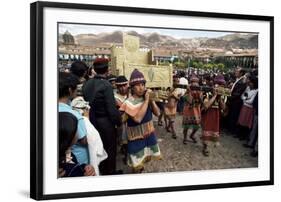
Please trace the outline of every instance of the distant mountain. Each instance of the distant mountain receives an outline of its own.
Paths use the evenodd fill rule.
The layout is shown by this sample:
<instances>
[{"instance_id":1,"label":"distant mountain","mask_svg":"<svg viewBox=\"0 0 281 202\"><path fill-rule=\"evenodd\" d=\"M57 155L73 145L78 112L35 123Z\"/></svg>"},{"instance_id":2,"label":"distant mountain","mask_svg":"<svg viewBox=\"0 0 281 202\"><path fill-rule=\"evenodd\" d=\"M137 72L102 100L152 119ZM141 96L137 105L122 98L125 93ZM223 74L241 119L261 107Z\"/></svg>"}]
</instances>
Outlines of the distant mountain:
<instances>
[{"instance_id":1,"label":"distant mountain","mask_svg":"<svg viewBox=\"0 0 281 202\"><path fill-rule=\"evenodd\" d=\"M106 42L113 43L122 43L122 41L123 33L120 31L116 31L112 33L110 33L108 34L98 38L98 41L101 42L108 43Z\"/></svg>"},{"instance_id":2,"label":"distant mountain","mask_svg":"<svg viewBox=\"0 0 281 202\"><path fill-rule=\"evenodd\" d=\"M238 39L248 39L252 36L254 35L239 33L233 33L235 34L230 34L220 37L217 38L222 39L226 41L232 41Z\"/></svg>"},{"instance_id":3,"label":"distant mountain","mask_svg":"<svg viewBox=\"0 0 281 202\"><path fill-rule=\"evenodd\" d=\"M78 41L78 43L83 42L83 45L90 44L92 44L96 42L97 39L98 41L98 36L94 34L81 34L77 35L74 37L75 39L76 44Z\"/></svg>"},{"instance_id":4,"label":"distant mountain","mask_svg":"<svg viewBox=\"0 0 281 202\"><path fill-rule=\"evenodd\" d=\"M246 34L239 34L235 33L237 34L230 34L222 37L214 38L209 39L204 42L200 44L200 47L218 48L233 49L231 48L240 49L257 49L258 47L258 35Z\"/></svg>"},{"instance_id":5,"label":"distant mountain","mask_svg":"<svg viewBox=\"0 0 281 202\"><path fill-rule=\"evenodd\" d=\"M164 46L168 47L175 46L179 48L188 48L186 49L202 47L203 48L218 48L229 49L233 48L242 49L253 49L258 48L258 35L248 34L242 34L238 33L226 35L221 37L213 38L202 37L194 38L188 38L176 39L170 36L160 34L155 32L151 33L141 34L135 31L129 31L131 32L126 32L127 34L139 37L140 39L140 43L149 47L159 47ZM76 44L85 45L89 46L102 43L122 43L122 39L123 33L122 31L116 31L111 33L89 34L81 34L74 36ZM60 33L59 41L62 41L62 36Z\"/></svg>"}]
</instances>

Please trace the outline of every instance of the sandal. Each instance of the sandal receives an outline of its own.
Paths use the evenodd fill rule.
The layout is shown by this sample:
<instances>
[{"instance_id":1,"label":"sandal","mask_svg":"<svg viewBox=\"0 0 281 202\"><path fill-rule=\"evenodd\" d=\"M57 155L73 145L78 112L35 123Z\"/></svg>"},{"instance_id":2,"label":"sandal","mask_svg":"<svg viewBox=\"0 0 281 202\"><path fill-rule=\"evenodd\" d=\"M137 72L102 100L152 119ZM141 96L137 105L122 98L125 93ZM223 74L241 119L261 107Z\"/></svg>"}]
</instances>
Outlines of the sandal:
<instances>
[{"instance_id":1,"label":"sandal","mask_svg":"<svg viewBox=\"0 0 281 202\"><path fill-rule=\"evenodd\" d=\"M188 142L187 138L186 140L185 138L183 141L183 145L184 143L186 145Z\"/></svg>"},{"instance_id":2,"label":"sandal","mask_svg":"<svg viewBox=\"0 0 281 202\"><path fill-rule=\"evenodd\" d=\"M166 127L165 128L167 132L171 132L170 128Z\"/></svg>"},{"instance_id":3,"label":"sandal","mask_svg":"<svg viewBox=\"0 0 281 202\"><path fill-rule=\"evenodd\" d=\"M205 149L203 149L203 155L205 156L209 156L209 152L207 148Z\"/></svg>"},{"instance_id":4,"label":"sandal","mask_svg":"<svg viewBox=\"0 0 281 202\"><path fill-rule=\"evenodd\" d=\"M172 133L172 138L175 139L177 139L177 135L174 133L173 135Z\"/></svg>"},{"instance_id":5,"label":"sandal","mask_svg":"<svg viewBox=\"0 0 281 202\"><path fill-rule=\"evenodd\" d=\"M163 126L163 122L162 121L158 121L158 126Z\"/></svg>"},{"instance_id":6,"label":"sandal","mask_svg":"<svg viewBox=\"0 0 281 202\"><path fill-rule=\"evenodd\" d=\"M190 136L190 139L194 142L192 143L197 143L197 141L195 137L194 136Z\"/></svg>"}]
</instances>

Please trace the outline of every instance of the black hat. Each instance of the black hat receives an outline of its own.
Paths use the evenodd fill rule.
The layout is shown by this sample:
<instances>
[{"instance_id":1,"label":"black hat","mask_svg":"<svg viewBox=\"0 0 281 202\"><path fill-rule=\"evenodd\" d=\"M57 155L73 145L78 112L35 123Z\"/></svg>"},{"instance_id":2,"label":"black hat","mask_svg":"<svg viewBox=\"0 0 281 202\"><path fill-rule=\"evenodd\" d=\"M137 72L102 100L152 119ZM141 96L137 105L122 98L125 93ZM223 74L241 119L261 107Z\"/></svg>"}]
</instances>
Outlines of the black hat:
<instances>
[{"instance_id":1,"label":"black hat","mask_svg":"<svg viewBox=\"0 0 281 202\"><path fill-rule=\"evenodd\" d=\"M116 85L123 85L128 84L128 81L126 77L122 75L120 76L118 76L116 80Z\"/></svg>"}]
</instances>

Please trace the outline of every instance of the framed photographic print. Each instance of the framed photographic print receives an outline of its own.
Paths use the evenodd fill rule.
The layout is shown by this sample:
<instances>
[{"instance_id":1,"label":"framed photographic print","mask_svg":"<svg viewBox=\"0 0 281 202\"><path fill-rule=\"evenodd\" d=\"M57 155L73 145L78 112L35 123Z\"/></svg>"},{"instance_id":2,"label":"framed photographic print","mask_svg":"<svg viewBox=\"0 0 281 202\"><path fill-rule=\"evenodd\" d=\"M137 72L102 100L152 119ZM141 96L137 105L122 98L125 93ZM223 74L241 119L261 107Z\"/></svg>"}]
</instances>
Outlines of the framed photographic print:
<instances>
[{"instance_id":1,"label":"framed photographic print","mask_svg":"<svg viewBox=\"0 0 281 202\"><path fill-rule=\"evenodd\" d=\"M274 21L273 16L262 16L158 9L48 2L36 2L31 4L31 148L30 195L35 200L176 191L266 185L273 185L274 175L273 121Z\"/></svg>"}]
</instances>

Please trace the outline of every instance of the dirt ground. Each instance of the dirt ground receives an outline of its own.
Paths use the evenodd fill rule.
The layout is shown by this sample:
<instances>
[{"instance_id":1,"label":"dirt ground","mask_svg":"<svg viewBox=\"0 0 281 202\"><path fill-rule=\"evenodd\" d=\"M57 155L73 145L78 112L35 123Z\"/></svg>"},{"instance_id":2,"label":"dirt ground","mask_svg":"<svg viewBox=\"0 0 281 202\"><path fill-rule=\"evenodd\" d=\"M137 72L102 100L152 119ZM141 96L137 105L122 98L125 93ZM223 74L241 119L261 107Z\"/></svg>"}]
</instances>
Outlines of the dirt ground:
<instances>
[{"instance_id":1,"label":"dirt ground","mask_svg":"<svg viewBox=\"0 0 281 202\"><path fill-rule=\"evenodd\" d=\"M163 172L188 171L195 170L227 169L234 168L243 168L258 167L258 157L253 157L250 155L251 149L243 147L244 142L230 135L223 132L221 134L220 145L217 146L213 144L210 145L210 154L208 158L202 154L202 144L200 140L201 130L197 131L196 135L197 143L194 143L190 140L185 146L182 142L183 138L181 123L182 117L178 115L175 122L177 137L177 139L173 139L170 133L166 132L163 126L158 126L155 118L154 123L162 156L162 160L151 161L145 164L145 168L144 173ZM131 169L124 164L122 160L122 154L118 151L117 162L117 168L122 169L125 174L131 173Z\"/></svg>"}]
</instances>

